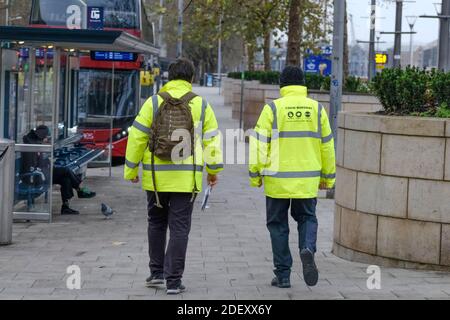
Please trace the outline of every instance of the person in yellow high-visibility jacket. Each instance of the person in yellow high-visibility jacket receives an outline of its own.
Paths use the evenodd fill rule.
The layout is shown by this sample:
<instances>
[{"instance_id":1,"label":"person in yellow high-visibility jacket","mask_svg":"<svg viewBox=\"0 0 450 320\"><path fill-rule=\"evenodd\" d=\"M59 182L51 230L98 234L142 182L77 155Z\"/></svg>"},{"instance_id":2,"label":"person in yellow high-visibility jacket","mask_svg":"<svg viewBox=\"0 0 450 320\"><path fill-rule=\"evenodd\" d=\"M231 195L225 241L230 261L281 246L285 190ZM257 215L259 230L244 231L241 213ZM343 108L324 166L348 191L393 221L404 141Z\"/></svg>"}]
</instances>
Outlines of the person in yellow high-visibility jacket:
<instances>
[{"instance_id":1,"label":"person in yellow high-visibility jacket","mask_svg":"<svg viewBox=\"0 0 450 320\"><path fill-rule=\"evenodd\" d=\"M181 281L184 270L189 231L190 232L193 207L193 187L197 187L197 192L201 192L202 186L202 176L205 162L208 175L207 180L209 185L213 186L217 184L217 174L223 170L223 159L218 124L213 110L206 100L198 96L190 101L190 106L196 132L195 159L196 163L194 168L194 160L192 156L178 163L162 160L155 157L154 164L155 178L157 193L155 192L152 175L152 157L148 147L150 130L157 111L163 101L159 95L155 95L144 104L131 129L129 134L124 173L124 178L135 183L139 182L139 166L142 162L143 175L142 182L143 189L147 191L148 207L148 237L151 275L146 281L147 286L155 286L163 284L166 279L167 294L178 294L186 290ZM169 81L160 91L169 93L172 98L180 98L192 91L192 83L195 70L191 61L184 59L179 59L169 67ZM166 251L166 237L168 227L170 231L170 237ZM194 172L196 181L194 183Z\"/></svg>"},{"instance_id":2,"label":"person in yellow high-visibility jacket","mask_svg":"<svg viewBox=\"0 0 450 320\"><path fill-rule=\"evenodd\" d=\"M335 148L333 136L326 111L321 104L307 97L303 71L296 67L287 66L280 76L281 98L264 106L256 127L250 138L250 185L256 187L265 186L267 210L267 226L270 233L276 277L272 281L272 285L282 288L290 288L290 276L292 264L292 258L289 248L289 235L288 212L291 207L291 214L298 224L300 257L303 265L304 280L310 287L318 283L318 270L314 260L316 249L318 222L316 216L318 189L331 189L335 185Z\"/></svg>"}]
</instances>

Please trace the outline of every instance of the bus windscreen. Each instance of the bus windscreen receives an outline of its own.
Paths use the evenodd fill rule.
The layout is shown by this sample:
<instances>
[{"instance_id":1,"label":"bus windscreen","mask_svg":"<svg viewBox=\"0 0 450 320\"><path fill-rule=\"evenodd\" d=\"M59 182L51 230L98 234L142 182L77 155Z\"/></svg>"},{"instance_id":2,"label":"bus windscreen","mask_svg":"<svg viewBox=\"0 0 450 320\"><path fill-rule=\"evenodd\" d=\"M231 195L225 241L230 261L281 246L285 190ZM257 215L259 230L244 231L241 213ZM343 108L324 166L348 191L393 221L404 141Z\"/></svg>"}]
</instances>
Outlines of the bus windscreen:
<instances>
[{"instance_id":1,"label":"bus windscreen","mask_svg":"<svg viewBox=\"0 0 450 320\"><path fill-rule=\"evenodd\" d=\"M111 71L91 69L81 69L79 73L78 96L78 118L80 125L89 117L91 125L93 119L112 116L115 118L122 118L135 117L138 109L137 100L138 92L139 72L135 70L116 70L113 75ZM114 103L113 110L111 110L112 103Z\"/></svg>"}]
</instances>

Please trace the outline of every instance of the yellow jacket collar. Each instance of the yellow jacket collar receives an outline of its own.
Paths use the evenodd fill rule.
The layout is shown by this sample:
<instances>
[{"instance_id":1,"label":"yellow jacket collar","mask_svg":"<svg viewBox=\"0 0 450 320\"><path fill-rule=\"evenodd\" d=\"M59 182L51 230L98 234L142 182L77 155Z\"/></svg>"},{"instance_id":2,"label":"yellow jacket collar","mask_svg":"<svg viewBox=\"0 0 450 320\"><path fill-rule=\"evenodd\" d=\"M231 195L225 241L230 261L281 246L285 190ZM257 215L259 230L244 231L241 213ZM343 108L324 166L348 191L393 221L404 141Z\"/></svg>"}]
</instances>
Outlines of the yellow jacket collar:
<instances>
[{"instance_id":1,"label":"yellow jacket collar","mask_svg":"<svg viewBox=\"0 0 450 320\"><path fill-rule=\"evenodd\" d=\"M292 86L288 86L281 88L280 93L281 93L281 97L292 96L302 96L306 97L308 93L307 91L307 87L303 86L293 85Z\"/></svg>"},{"instance_id":2,"label":"yellow jacket collar","mask_svg":"<svg viewBox=\"0 0 450 320\"><path fill-rule=\"evenodd\" d=\"M186 81L182 80L172 80L174 81L170 81L165 85L164 85L160 91L161 92L166 92L175 90L188 91L192 91L192 84Z\"/></svg>"}]
</instances>

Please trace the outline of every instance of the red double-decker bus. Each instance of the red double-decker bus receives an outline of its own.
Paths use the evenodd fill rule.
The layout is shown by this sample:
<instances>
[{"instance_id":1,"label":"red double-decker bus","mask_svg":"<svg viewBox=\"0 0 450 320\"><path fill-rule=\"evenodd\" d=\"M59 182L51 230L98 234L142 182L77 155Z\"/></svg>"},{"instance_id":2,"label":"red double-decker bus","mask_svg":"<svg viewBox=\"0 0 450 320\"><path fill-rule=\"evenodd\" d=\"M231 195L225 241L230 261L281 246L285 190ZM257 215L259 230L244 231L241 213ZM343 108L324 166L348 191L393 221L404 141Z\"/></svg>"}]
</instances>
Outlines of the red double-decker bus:
<instances>
[{"instance_id":1,"label":"red double-decker bus","mask_svg":"<svg viewBox=\"0 0 450 320\"><path fill-rule=\"evenodd\" d=\"M114 62L95 58L92 52L81 52L76 91L71 112L76 115L78 130L84 135L81 143L96 148L108 148L112 137L112 157L124 158L126 149L128 130L137 114L140 106L140 73L143 59L142 55L133 55L133 58L126 61ZM30 27L61 28L86 28L87 14L89 7L102 8L103 12L102 30L108 30L125 31L142 39L142 22L143 10L141 0L33 0ZM104 56L112 53L100 52ZM111 116L113 120L111 133Z\"/></svg>"}]
</instances>

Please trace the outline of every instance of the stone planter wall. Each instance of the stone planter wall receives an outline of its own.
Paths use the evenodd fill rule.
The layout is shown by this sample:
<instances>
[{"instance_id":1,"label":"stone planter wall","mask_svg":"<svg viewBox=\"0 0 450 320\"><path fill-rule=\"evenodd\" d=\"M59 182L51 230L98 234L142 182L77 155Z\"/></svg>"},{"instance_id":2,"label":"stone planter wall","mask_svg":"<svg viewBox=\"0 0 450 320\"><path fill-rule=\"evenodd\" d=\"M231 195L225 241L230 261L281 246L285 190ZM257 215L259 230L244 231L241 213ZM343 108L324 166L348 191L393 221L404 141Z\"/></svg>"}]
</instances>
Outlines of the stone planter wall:
<instances>
[{"instance_id":1,"label":"stone planter wall","mask_svg":"<svg viewBox=\"0 0 450 320\"><path fill-rule=\"evenodd\" d=\"M233 82L236 80L229 78L223 78L222 81L222 88L221 93L224 97L224 104L227 105L231 105L233 101Z\"/></svg>"},{"instance_id":2,"label":"stone planter wall","mask_svg":"<svg viewBox=\"0 0 450 320\"><path fill-rule=\"evenodd\" d=\"M254 127L260 114L264 104L279 98L280 94L279 86L271 85L265 85L261 84L257 81L246 81L244 87L244 108L243 112L244 128L247 129ZM370 95L360 94L343 94L343 111L375 112L381 110L381 105L376 97ZM241 96L241 80L227 79L224 85L224 93L225 105L232 105L232 115L233 119L239 119L240 114ZM329 113L329 103L330 97L328 92L310 91L309 96L323 104ZM231 88L232 92L227 92Z\"/></svg>"},{"instance_id":3,"label":"stone planter wall","mask_svg":"<svg viewBox=\"0 0 450 320\"><path fill-rule=\"evenodd\" d=\"M338 256L349 260L380 265L409 268L423 268L441 270L450 270L450 120L379 116L371 114L351 113L340 113L338 134L336 202L333 252Z\"/></svg>"}]
</instances>

